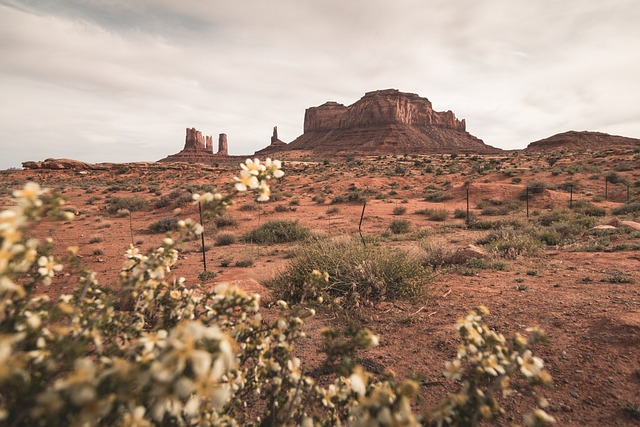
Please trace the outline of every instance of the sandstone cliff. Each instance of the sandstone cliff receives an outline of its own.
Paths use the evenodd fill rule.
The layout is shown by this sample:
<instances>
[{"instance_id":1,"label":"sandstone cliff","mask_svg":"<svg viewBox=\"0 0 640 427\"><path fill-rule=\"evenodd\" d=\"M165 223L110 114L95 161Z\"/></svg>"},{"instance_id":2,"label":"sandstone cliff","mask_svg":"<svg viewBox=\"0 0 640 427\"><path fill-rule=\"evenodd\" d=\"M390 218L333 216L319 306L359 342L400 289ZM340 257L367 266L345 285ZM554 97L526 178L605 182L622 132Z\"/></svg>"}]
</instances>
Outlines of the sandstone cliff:
<instances>
[{"instance_id":1,"label":"sandstone cliff","mask_svg":"<svg viewBox=\"0 0 640 427\"><path fill-rule=\"evenodd\" d=\"M600 149L630 147L635 147L640 146L640 139L631 138L607 134L605 133L584 131L580 132L576 131L567 131L569 132L560 133L544 139L530 143L525 150L534 152L545 151L571 150L586 149Z\"/></svg>"},{"instance_id":2,"label":"sandstone cliff","mask_svg":"<svg viewBox=\"0 0 640 427\"><path fill-rule=\"evenodd\" d=\"M431 102L427 99L411 93L404 93L394 89L366 93L357 103L347 106L334 102L328 102L320 106L308 108L305 113L304 134L286 146L287 150L310 150L317 153L328 154L350 153L359 154L395 154L445 152L495 152L500 150L485 144L481 140L466 132L466 124L464 120L458 120L452 111L440 112L433 110Z\"/></svg>"}]
</instances>

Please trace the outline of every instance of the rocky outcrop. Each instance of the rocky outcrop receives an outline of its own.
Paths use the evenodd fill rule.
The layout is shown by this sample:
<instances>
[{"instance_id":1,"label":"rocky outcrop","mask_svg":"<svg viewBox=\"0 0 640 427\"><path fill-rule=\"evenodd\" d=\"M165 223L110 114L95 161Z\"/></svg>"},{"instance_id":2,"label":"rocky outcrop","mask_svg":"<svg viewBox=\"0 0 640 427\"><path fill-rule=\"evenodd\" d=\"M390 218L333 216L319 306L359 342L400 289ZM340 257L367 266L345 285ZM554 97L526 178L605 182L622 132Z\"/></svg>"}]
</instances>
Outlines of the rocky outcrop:
<instances>
[{"instance_id":1,"label":"rocky outcrop","mask_svg":"<svg viewBox=\"0 0 640 427\"><path fill-rule=\"evenodd\" d=\"M348 107L334 102L328 102L320 106L307 109L305 113L304 132L325 131L340 129L347 129L396 124L420 127L429 126L435 126L465 132L465 120L459 121L451 111L439 112L433 110L431 102L427 99L411 93L403 93L393 89L367 92L359 101Z\"/></svg>"},{"instance_id":2,"label":"rocky outcrop","mask_svg":"<svg viewBox=\"0 0 640 427\"><path fill-rule=\"evenodd\" d=\"M640 146L640 139L631 138L603 133L597 132L581 131L567 131L569 132L560 133L544 139L530 143L525 150L533 152L568 150L593 149L599 150L613 148L635 147Z\"/></svg>"},{"instance_id":3,"label":"rocky outcrop","mask_svg":"<svg viewBox=\"0 0 640 427\"><path fill-rule=\"evenodd\" d=\"M71 159L59 159L49 158L42 161L31 161L23 162L22 165L24 169L36 169L59 170L99 170L108 169L109 165L99 164L94 164Z\"/></svg>"},{"instance_id":4,"label":"rocky outcrop","mask_svg":"<svg viewBox=\"0 0 640 427\"><path fill-rule=\"evenodd\" d=\"M213 147L213 140L212 136L203 137L202 133L194 128L187 128L186 132L184 148L179 152L158 161L161 162L175 162L198 163L211 164L230 159L228 151L227 135L223 133L219 135L218 144L218 151L214 154Z\"/></svg>"},{"instance_id":5,"label":"rocky outcrop","mask_svg":"<svg viewBox=\"0 0 640 427\"><path fill-rule=\"evenodd\" d=\"M263 155L272 153L286 150L288 144L280 140L278 136L277 126L274 126L273 131L270 142L270 145L263 149L256 151L253 155Z\"/></svg>"},{"instance_id":6,"label":"rocky outcrop","mask_svg":"<svg viewBox=\"0 0 640 427\"><path fill-rule=\"evenodd\" d=\"M490 146L467 132L465 120L458 120L452 111L440 112L434 110L430 101L416 94L404 93L394 89L367 92L360 100L350 106L346 106L335 102L328 102L317 107L308 108L305 113L303 134L284 148L288 150L308 150L318 154L395 154L449 152L476 152L480 153L497 152L501 150Z\"/></svg>"}]
</instances>

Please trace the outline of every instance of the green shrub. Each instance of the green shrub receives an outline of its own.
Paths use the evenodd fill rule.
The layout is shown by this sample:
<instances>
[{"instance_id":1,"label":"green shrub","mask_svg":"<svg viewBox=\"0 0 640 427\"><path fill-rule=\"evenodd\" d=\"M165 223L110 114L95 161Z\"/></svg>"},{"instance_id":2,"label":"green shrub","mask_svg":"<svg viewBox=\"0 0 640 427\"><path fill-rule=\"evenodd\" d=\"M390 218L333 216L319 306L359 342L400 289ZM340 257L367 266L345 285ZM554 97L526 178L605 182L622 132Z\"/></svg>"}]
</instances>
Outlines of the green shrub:
<instances>
[{"instance_id":1,"label":"green shrub","mask_svg":"<svg viewBox=\"0 0 640 427\"><path fill-rule=\"evenodd\" d=\"M236 243L236 237L233 233L218 233L215 237L215 245L218 246L224 246L231 245L235 243Z\"/></svg>"},{"instance_id":2,"label":"green shrub","mask_svg":"<svg viewBox=\"0 0 640 427\"><path fill-rule=\"evenodd\" d=\"M478 244L485 245L488 249L493 251L506 258L514 258L521 255L535 255L542 249L542 245L541 241L531 236L531 233L527 230L517 230L510 228L505 228L492 232L483 238L477 241Z\"/></svg>"},{"instance_id":3,"label":"green shrub","mask_svg":"<svg viewBox=\"0 0 640 427\"><path fill-rule=\"evenodd\" d=\"M230 227L234 227L238 225L238 221L234 218L228 215L223 215L221 216L215 217L213 221L216 227L219 228Z\"/></svg>"},{"instance_id":4,"label":"green shrub","mask_svg":"<svg viewBox=\"0 0 640 427\"><path fill-rule=\"evenodd\" d=\"M448 217L448 211L445 209L438 209L426 208L428 209L423 209L416 211L416 214L419 214L427 216L429 220L436 221L445 221Z\"/></svg>"},{"instance_id":5,"label":"green shrub","mask_svg":"<svg viewBox=\"0 0 640 427\"><path fill-rule=\"evenodd\" d=\"M252 202L248 202L250 203L247 203L240 205L238 209L241 211L255 211L260 210L260 206L258 203Z\"/></svg>"},{"instance_id":6,"label":"green shrub","mask_svg":"<svg viewBox=\"0 0 640 427\"><path fill-rule=\"evenodd\" d=\"M409 231L411 227L411 222L407 220L393 220L390 225L390 231L395 234L401 234L409 232Z\"/></svg>"},{"instance_id":7,"label":"green shrub","mask_svg":"<svg viewBox=\"0 0 640 427\"><path fill-rule=\"evenodd\" d=\"M640 214L640 201L635 201L615 208L612 210L612 214L617 215L622 215L633 214L635 215Z\"/></svg>"},{"instance_id":8,"label":"green shrub","mask_svg":"<svg viewBox=\"0 0 640 427\"><path fill-rule=\"evenodd\" d=\"M125 210L132 212L143 210L147 208L148 204L144 198L140 196L135 196L131 197L114 197L107 199L107 212L110 214L116 214L118 211Z\"/></svg>"},{"instance_id":9,"label":"green shrub","mask_svg":"<svg viewBox=\"0 0 640 427\"><path fill-rule=\"evenodd\" d=\"M467 210L463 209L456 208L454 211L453 217L457 219L466 219L466 211Z\"/></svg>"},{"instance_id":10,"label":"green shrub","mask_svg":"<svg viewBox=\"0 0 640 427\"><path fill-rule=\"evenodd\" d=\"M296 221L288 220L272 220L267 222L258 228L247 233L242 239L246 242L265 244L273 244L294 242L304 240L311 236L311 232L308 228L303 226Z\"/></svg>"},{"instance_id":11,"label":"green shrub","mask_svg":"<svg viewBox=\"0 0 640 427\"><path fill-rule=\"evenodd\" d=\"M163 217L149 225L149 230L154 233L162 233L166 232L175 231L178 229L179 218L175 217Z\"/></svg>"},{"instance_id":12,"label":"green shrub","mask_svg":"<svg viewBox=\"0 0 640 427\"><path fill-rule=\"evenodd\" d=\"M406 213L406 207L400 206L395 206L392 212L393 215L402 215Z\"/></svg>"},{"instance_id":13,"label":"green shrub","mask_svg":"<svg viewBox=\"0 0 640 427\"><path fill-rule=\"evenodd\" d=\"M344 298L347 305L353 305L367 301L378 301L382 299L412 298L422 295L429 277L417 256L404 251L370 245L364 246L360 241L346 240L312 240L301 247L294 258L282 273L270 283L277 297L292 302L323 296L331 299ZM328 281L316 284L309 290L309 271L317 270L328 273Z\"/></svg>"},{"instance_id":14,"label":"green shrub","mask_svg":"<svg viewBox=\"0 0 640 427\"><path fill-rule=\"evenodd\" d=\"M610 172L612 173L607 174L605 178L606 180L607 181L613 184L626 184L627 180L621 175L615 172Z\"/></svg>"},{"instance_id":15,"label":"green shrub","mask_svg":"<svg viewBox=\"0 0 640 427\"><path fill-rule=\"evenodd\" d=\"M597 206L590 202L586 200L581 200L573 202L572 210L574 211L588 216L595 216L600 217L606 215L606 211L604 208Z\"/></svg>"},{"instance_id":16,"label":"green shrub","mask_svg":"<svg viewBox=\"0 0 640 427\"><path fill-rule=\"evenodd\" d=\"M442 202L450 200L454 197L453 196L447 193L440 191L432 193L425 195L425 200L431 202Z\"/></svg>"},{"instance_id":17,"label":"green shrub","mask_svg":"<svg viewBox=\"0 0 640 427\"><path fill-rule=\"evenodd\" d=\"M544 192L544 190L548 188L547 184L541 181L537 180L531 180L527 182L527 187L528 189L530 194L540 194Z\"/></svg>"}]
</instances>

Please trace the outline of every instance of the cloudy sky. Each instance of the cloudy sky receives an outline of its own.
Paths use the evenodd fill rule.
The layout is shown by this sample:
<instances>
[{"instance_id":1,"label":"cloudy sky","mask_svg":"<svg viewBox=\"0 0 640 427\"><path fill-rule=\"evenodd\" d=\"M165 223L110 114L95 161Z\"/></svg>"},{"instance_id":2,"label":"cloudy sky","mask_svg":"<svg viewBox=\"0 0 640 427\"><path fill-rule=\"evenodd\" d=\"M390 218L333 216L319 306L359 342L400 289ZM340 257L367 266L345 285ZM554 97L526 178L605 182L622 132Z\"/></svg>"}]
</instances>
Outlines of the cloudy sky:
<instances>
[{"instance_id":1,"label":"cloudy sky","mask_svg":"<svg viewBox=\"0 0 640 427\"><path fill-rule=\"evenodd\" d=\"M231 154L247 154L268 145L273 125L278 125L280 140L291 141L302 133L304 109L330 100L350 105L368 91L393 87L429 98L436 110L451 110L466 120L468 132L499 148L523 148L529 142L568 130L593 130L640 138L640 0L309 0L0 0L0 169L17 166L23 161L62 156L91 162L154 161L181 150L186 127L195 127L206 134L228 133Z\"/></svg>"}]
</instances>

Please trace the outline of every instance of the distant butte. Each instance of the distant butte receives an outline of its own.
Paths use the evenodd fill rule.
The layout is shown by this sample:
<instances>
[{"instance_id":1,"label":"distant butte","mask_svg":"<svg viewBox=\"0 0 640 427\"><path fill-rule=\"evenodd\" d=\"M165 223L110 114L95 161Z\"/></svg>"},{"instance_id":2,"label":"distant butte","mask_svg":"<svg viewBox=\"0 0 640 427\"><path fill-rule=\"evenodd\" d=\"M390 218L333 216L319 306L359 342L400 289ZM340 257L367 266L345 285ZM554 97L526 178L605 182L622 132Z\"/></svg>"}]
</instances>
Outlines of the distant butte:
<instances>
[{"instance_id":1,"label":"distant butte","mask_svg":"<svg viewBox=\"0 0 640 427\"><path fill-rule=\"evenodd\" d=\"M228 153L228 148L227 135L223 133L219 134L218 143L218 151L214 154L213 147L213 141L212 136L203 137L202 133L194 128L187 128L186 132L184 148L176 154L170 155L158 162L178 162L211 164L217 162L231 159Z\"/></svg>"},{"instance_id":2,"label":"distant butte","mask_svg":"<svg viewBox=\"0 0 640 427\"><path fill-rule=\"evenodd\" d=\"M465 120L458 120L452 111L440 112L434 111L429 100L416 94L401 92L395 89L367 92L360 100L351 105L347 106L334 102L328 102L317 107L308 108L305 113L303 134L289 144L277 146L269 146L255 154L288 151L303 150L322 155L341 154L421 154L447 152L492 153L502 151L486 144L480 139L467 132Z\"/></svg>"},{"instance_id":3,"label":"distant butte","mask_svg":"<svg viewBox=\"0 0 640 427\"><path fill-rule=\"evenodd\" d=\"M524 151L532 152L568 150L591 149L599 150L611 148L636 147L640 146L640 139L631 138L598 132L580 131L567 131L569 132L560 133L547 138L530 143Z\"/></svg>"}]
</instances>

